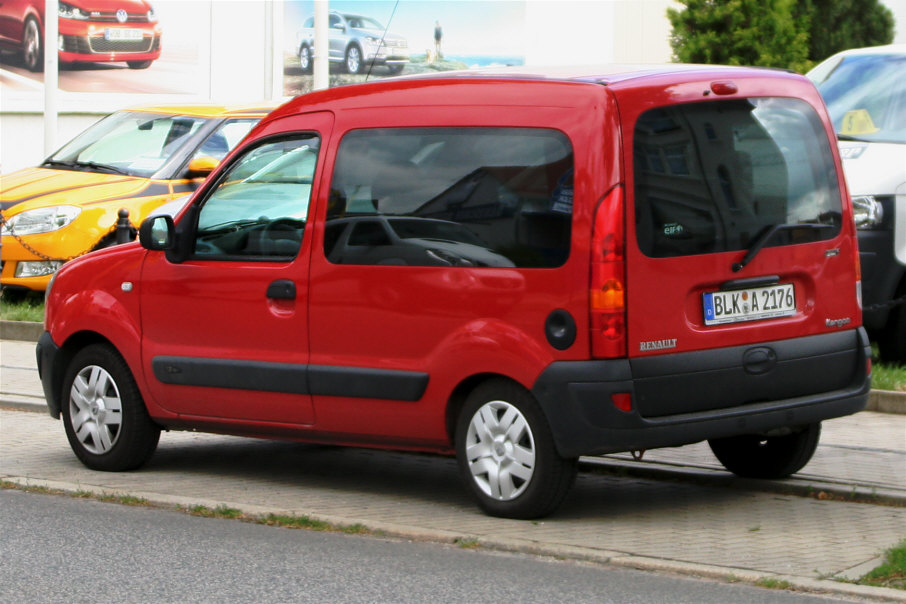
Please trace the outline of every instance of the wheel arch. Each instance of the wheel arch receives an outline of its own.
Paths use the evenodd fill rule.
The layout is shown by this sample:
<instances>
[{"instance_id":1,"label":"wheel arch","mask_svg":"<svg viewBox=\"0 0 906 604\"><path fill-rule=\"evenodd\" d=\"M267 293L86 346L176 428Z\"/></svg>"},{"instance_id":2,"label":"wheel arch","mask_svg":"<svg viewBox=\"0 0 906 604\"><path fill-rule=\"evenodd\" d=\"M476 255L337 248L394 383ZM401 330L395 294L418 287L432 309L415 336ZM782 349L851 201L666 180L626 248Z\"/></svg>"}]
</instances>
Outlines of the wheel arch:
<instances>
[{"instance_id":1,"label":"wheel arch","mask_svg":"<svg viewBox=\"0 0 906 604\"><path fill-rule=\"evenodd\" d=\"M83 349L93 344L106 344L120 354L112 342L97 332L85 330L71 334L60 347L54 363L48 368L50 372L51 395L47 399L47 403L50 414L55 418L59 419L63 401L63 394L62 390L63 382L66 372L76 354Z\"/></svg>"},{"instance_id":2,"label":"wheel arch","mask_svg":"<svg viewBox=\"0 0 906 604\"><path fill-rule=\"evenodd\" d=\"M445 422L447 434L452 443L455 439L456 425L462 409L470 393L483 384L490 381L504 381L509 382L529 392L528 388L517 380L499 373L487 372L472 375L462 380L453 390L449 396L445 412Z\"/></svg>"}]
</instances>

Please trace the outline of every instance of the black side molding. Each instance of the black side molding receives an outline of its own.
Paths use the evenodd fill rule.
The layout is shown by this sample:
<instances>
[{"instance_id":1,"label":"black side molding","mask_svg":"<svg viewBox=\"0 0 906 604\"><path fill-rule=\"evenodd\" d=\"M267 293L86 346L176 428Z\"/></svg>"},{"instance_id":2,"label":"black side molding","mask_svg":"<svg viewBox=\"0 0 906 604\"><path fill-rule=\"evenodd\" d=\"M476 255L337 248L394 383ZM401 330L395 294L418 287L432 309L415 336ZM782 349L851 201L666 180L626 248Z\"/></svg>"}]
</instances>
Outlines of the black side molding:
<instances>
[{"instance_id":1,"label":"black side molding","mask_svg":"<svg viewBox=\"0 0 906 604\"><path fill-rule=\"evenodd\" d=\"M324 366L242 360L187 357L159 356L152 360L153 373L159 382L172 385L210 387L286 393L291 394L351 397L414 402L420 400L426 390L429 379L428 373L370 368Z\"/></svg>"}]
</instances>

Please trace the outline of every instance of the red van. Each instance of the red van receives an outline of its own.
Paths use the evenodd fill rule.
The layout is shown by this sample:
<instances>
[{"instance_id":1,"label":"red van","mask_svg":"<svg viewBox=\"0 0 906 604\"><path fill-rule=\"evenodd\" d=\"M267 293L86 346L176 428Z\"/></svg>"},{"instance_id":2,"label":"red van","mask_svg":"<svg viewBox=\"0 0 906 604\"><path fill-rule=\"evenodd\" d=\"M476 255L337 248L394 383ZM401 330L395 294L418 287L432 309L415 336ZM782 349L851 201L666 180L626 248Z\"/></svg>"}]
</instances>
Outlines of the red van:
<instances>
[{"instance_id":1,"label":"red van","mask_svg":"<svg viewBox=\"0 0 906 604\"><path fill-rule=\"evenodd\" d=\"M150 217L140 228L140 242L96 252L64 265L49 289L45 332L38 345L40 373L51 415L62 418L72 448L85 465L102 470L135 469L150 458L163 428L454 454L481 507L490 514L524 519L549 514L563 501L574 479L578 456L707 442L726 468L741 476L784 478L806 465L817 446L822 420L861 411L869 393L870 349L860 319L859 271L854 222L831 126L815 87L801 76L772 70L674 65L644 70L574 73L467 74L391 80L310 93L273 112L231 153L177 216Z\"/></svg>"}]
</instances>

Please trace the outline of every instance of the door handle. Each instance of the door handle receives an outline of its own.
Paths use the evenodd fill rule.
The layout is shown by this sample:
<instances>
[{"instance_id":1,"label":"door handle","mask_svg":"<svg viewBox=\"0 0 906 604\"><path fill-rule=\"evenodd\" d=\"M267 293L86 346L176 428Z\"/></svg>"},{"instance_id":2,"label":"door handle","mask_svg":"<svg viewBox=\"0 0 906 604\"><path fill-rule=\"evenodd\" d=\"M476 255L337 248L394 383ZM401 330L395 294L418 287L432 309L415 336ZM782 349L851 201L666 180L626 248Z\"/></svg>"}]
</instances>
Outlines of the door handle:
<instances>
[{"instance_id":1,"label":"door handle","mask_svg":"<svg viewBox=\"0 0 906 604\"><path fill-rule=\"evenodd\" d=\"M283 299L292 300L296 299L296 286L294 282L290 280L276 280L269 284L267 289L266 296L271 299Z\"/></svg>"}]
</instances>

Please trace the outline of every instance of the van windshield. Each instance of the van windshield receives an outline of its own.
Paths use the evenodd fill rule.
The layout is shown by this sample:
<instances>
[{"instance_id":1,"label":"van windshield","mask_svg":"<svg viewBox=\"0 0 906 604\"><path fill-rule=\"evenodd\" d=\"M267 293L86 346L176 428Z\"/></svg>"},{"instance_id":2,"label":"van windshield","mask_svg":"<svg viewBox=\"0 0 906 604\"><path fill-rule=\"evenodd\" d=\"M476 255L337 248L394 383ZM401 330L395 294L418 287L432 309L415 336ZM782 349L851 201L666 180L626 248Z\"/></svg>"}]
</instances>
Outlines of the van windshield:
<instances>
[{"instance_id":1,"label":"van windshield","mask_svg":"<svg viewBox=\"0 0 906 604\"><path fill-rule=\"evenodd\" d=\"M906 54L862 54L844 57L830 72L817 68L808 75L813 79L827 106L836 132L841 139L906 144Z\"/></svg>"},{"instance_id":2,"label":"van windshield","mask_svg":"<svg viewBox=\"0 0 906 604\"><path fill-rule=\"evenodd\" d=\"M693 103L653 109L642 114L635 126L633 146L636 233L641 251L650 257L668 257L745 250L829 239L838 235L842 220L842 200L829 142L821 121L811 106L795 98L760 98Z\"/></svg>"}]
</instances>

